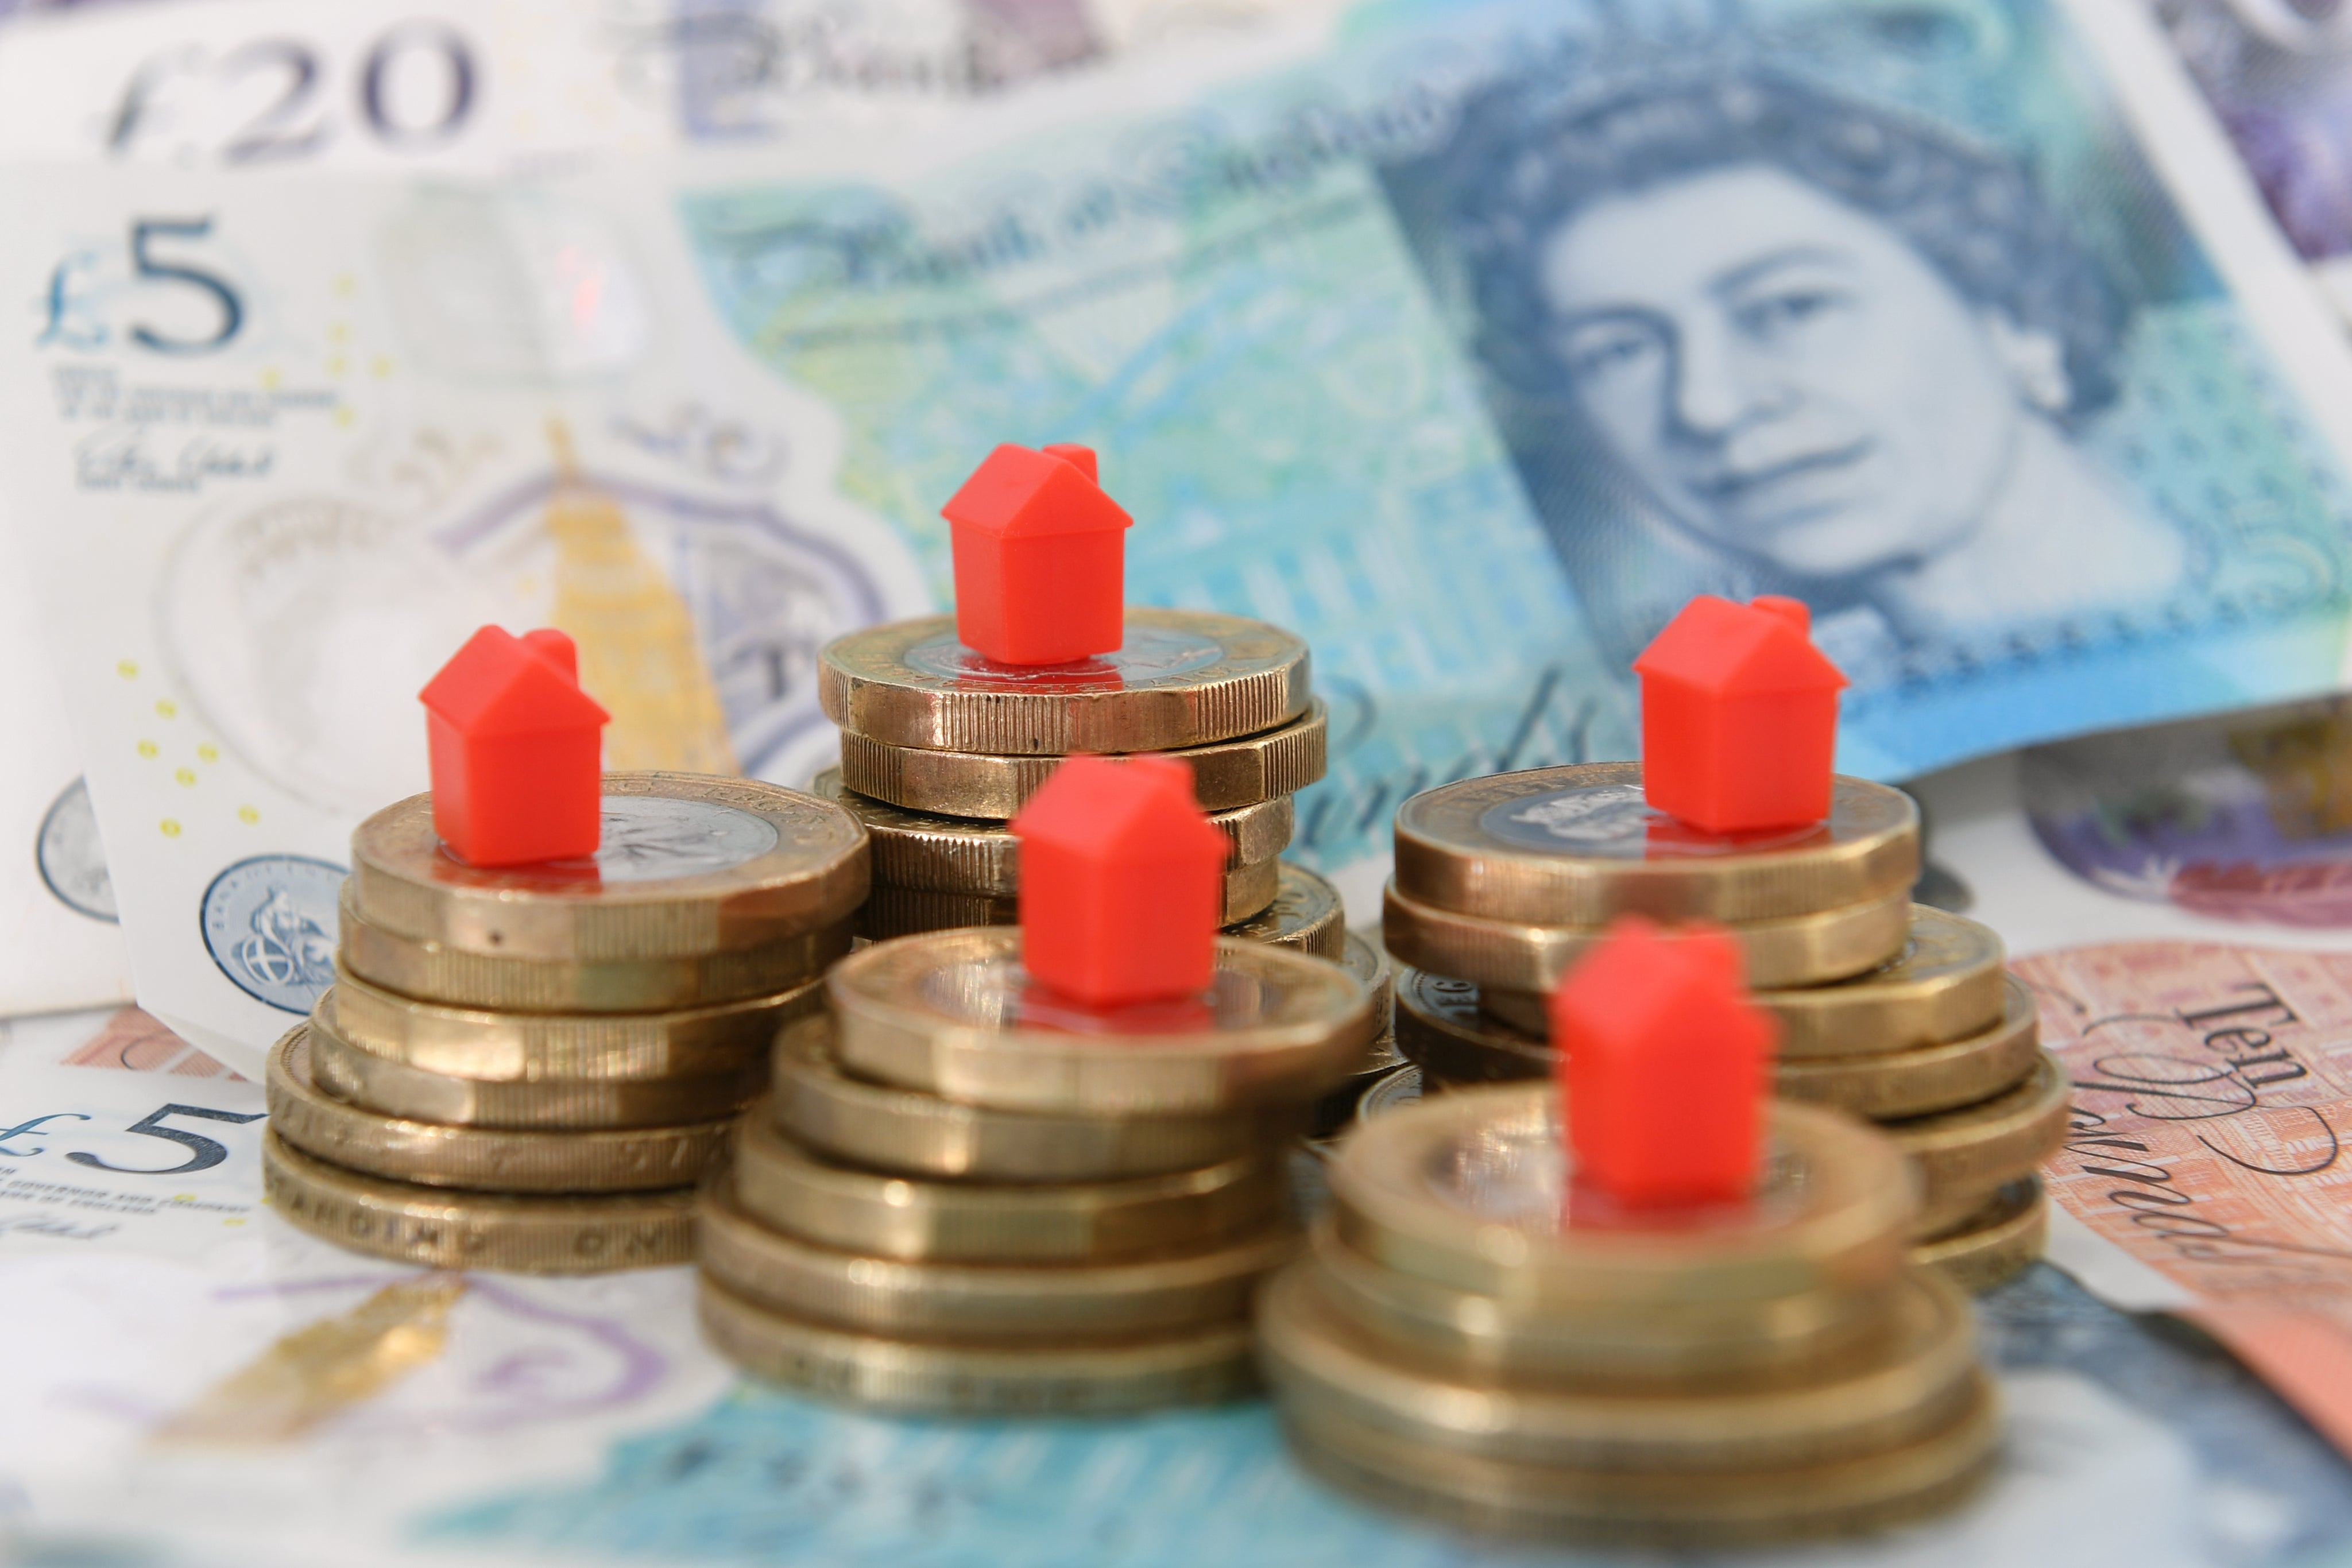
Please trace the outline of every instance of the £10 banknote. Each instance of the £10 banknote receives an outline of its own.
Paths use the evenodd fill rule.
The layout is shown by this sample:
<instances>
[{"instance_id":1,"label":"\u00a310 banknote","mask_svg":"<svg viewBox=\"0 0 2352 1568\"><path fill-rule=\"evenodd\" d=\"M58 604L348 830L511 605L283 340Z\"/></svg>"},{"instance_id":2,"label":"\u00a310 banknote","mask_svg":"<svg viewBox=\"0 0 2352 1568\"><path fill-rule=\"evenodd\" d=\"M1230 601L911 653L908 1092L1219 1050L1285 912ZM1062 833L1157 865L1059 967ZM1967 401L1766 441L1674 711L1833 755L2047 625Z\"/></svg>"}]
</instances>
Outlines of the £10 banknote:
<instances>
[{"instance_id":1,"label":"\u00a310 banknote","mask_svg":"<svg viewBox=\"0 0 2352 1568\"><path fill-rule=\"evenodd\" d=\"M1297 852L1336 871L1378 862L1397 802L1447 778L1632 751L1631 656L1693 591L1798 593L1849 675L1843 765L1888 778L2036 738L2335 687L2352 611L2352 367L2325 305L2148 16L2106 0L1953 0L1918 28L1848 0L1758 0L1697 12L1385 3L1043 86L934 126L484 182L75 171L15 176L8 283L30 312L0 361L5 507L33 559L148 1009L240 1068L327 982L345 834L361 814L423 784L416 685L475 623L549 620L698 698L668 706L614 688L612 766L738 767L796 783L827 747L808 661L836 631L947 597L951 573L939 505L995 442L1086 442L1132 512L1131 595L1259 615L1306 634L1334 711L1332 776L1302 801ZM604 550L625 559L633 612L593 623L567 586Z\"/></svg>"}]
</instances>

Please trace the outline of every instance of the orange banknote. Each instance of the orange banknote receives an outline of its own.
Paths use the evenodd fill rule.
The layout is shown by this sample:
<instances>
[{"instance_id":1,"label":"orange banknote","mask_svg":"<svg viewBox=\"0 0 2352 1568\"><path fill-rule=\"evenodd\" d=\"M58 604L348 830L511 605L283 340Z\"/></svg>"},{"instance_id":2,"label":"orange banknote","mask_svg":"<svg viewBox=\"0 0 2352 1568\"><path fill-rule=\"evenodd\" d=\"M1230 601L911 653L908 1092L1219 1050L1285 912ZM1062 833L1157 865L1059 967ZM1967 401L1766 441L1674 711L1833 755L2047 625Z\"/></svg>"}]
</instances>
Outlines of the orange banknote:
<instances>
[{"instance_id":1,"label":"orange banknote","mask_svg":"<svg viewBox=\"0 0 2352 1568\"><path fill-rule=\"evenodd\" d=\"M2346 1452L2352 1456L2352 955L2273 951L2204 943L2138 942L2070 949L2020 959L2011 967L2039 996L2044 1044L2066 1064L2075 1090L2069 1140L2043 1173L2063 1211L2180 1289L2172 1308L2221 1339Z\"/></svg>"}]
</instances>

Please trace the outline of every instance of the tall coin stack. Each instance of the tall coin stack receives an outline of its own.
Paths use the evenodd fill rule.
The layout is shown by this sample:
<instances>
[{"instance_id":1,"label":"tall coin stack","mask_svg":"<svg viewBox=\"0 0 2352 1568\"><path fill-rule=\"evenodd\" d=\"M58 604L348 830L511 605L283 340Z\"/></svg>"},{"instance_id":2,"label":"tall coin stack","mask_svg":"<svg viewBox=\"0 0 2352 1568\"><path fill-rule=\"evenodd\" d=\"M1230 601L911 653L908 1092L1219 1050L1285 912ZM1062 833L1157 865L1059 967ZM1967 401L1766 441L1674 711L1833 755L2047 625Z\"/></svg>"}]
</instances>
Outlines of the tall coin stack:
<instances>
[{"instance_id":1,"label":"tall coin stack","mask_svg":"<svg viewBox=\"0 0 2352 1568\"><path fill-rule=\"evenodd\" d=\"M849 917L867 887L866 836L839 806L753 780L643 772L604 777L601 844L594 859L486 870L454 860L436 837L430 796L408 799L371 817L352 834L352 872L343 889L337 983L271 1052L264 1186L279 1214L328 1239L385 1258L440 1267L575 1273L679 1263L693 1258L693 1184L722 1152L737 1113L766 1084L769 1049L781 1025L822 1007L822 971L849 947Z\"/></svg>"},{"instance_id":2,"label":"tall coin stack","mask_svg":"<svg viewBox=\"0 0 2352 1568\"><path fill-rule=\"evenodd\" d=\"M873 945L835 967L826 985L833 1013L790 1028L776 1047L774 1093L747 1118L732 1168L706 1187L702 1215L702 1323L714 1346L752 1373L829 1397L887 1410L958 1413L1099 1412L1228 1397L1253 1384L1247 1311L1255 1283L1297 1250L1286 1204L1286 1153L1312 1103L1365 1050L1371 1026L1365 988L1339 967L1267 946L1220 939L1212 987L1203 998L1091 1010L1037 989L1021 967L1018 928L941 930Z\"/></svg>"},{"instance_id":3,"label":"tall coin stack","mask_svg":"<svg viewBox=\"0 0 2352 1568\"><path fill-rule=\"evenodd\" d=\"M1422 1069L1425 1087L1550 1074L1545 994L1606 921L1622 914L1722 922L1743 945L1758 1000L1781 1021L1774 1092L1787 1098L1835 1106L1879 1122L1920 1169L1927 1198L1914 1227L1915 1255L1970 1289L1988 1289L2041 1256L2048 1218L2036 1168L2063 1137L2067 1090L2062 1070L2040 1048L2032 997L2003 972L2000 939L1982 925L1907 902L1918 858L1916 810L1901 790L1841 776L1827 821L1784 833L1711 835L1648 808L1634 763L1537 769L1451 785L1411 799L1398 813L1396 873L1385 906L1388 947L1404 967L1397 977L1398 1048Z\"/></svg>"},{"instance_id":4,"label":"tall coin stack","mask_svg":"<svg viewBox=\"0 0 2352 1568\"><path fill-rule=\"evenodd\" d=\"M1372 1501L1484 1531L1681 1547L1717 1547L1869 1530L1920 1517L1959 1501L1989 1471L1998 1445L1998 1406L1977 1361L1967 1301L1947 1281L1905 1265L1905 1239L1916 1218L1914 1186L1889 1141L1861 1124L1804 1105L1772 1105L1764 1180L1751 1200L1648 1218L1563 1179L1557 1094L1548 1086L1499 1084L1429 1098L1364 1121L1331 1166L1331 1205L1307 1257L1270 1281L1260 1301L1261 1358L1292 1446L1311 1471Z\"/></svg>"}]
</instances>

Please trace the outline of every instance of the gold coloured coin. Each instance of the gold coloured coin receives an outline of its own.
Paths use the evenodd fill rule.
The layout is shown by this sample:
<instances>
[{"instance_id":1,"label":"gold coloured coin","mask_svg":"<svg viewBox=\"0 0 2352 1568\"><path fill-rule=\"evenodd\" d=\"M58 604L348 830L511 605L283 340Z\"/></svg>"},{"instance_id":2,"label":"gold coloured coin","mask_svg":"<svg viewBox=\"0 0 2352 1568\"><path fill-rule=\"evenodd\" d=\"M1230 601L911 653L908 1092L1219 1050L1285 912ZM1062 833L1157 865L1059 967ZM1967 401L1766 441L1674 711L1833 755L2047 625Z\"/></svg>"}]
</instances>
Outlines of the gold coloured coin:
<instances>
[{"instance_id":1,"label":"gold coloured coin","mask_svg":"<svg viewBox=\"0 0 2352 1568\"><path fill-rule=\"evenodd\" d=\"M736 1202L758 1222L819 1245L868 1256L939 1262L1095 1262L1201 1249L1268 1226L1280 1213L1283 1195L1279 1165L1258 1152L1200 1169L1096 1183L1001 1185L929 1180L876 1173L823 1160L780 1134L763 1110L746 1119L739 1136L733 1176Z\"/></svg>"},{"instance_id":2,"label":"gold coloured coin","mask_svg":"<svg viewBox=\"0 0 2352 1568\"><path fill-rule=\"evenodd\" d=\"M953 817L1003 821L1012 819L1062 760L1056 756L1007 756L889 746L844 729L840 769L843 783L850 790L909 810ZM1323 704L1316 699L1300 718L1268 731L1216 743L1158 753L1187 764L1192 769L1196 798L1204 811L1221 811L1296 793L1321 779L1326 769L1328 716Z\"/></svg>"},{"instance_id":3,"label":"gold coloured coin","mask_svg":"<svg viewBox=\"0 0 2352 1568\"><path fill-rule=\"evenodd\" d=\"M1270 1281L1258 1302L1257 1323L1266 1378L1286 1410L1312 1406L1332 1425L1372 1427L1418 1444L1516 1462L1597 1471L1704 1473L1829 1463L1917 1441L1951 1424L1973 1401L1978 1374L1971 1312L1962 1292L1937 1276L1917 1276L1891 1295L1886 1334L1805 1379L1733 1385L1706 1378L1647 1385L1621 1377L1603 1381L1517 1376L1479 1378L1444 1362L1404 1354L1335 1308L1314 1262L1300 1262Z\"/></svg>"},{"instance_id":4,"label":"gold coloured coin","mask_svg":"<svg viewBox=\"0 0 2352 1568\"><path fill-rule=\"evenodd\" d=\"M898 887L999 898L1017 897L1019 841L1008 824L921 813L843 789L840 768L829 768L816 774L810 789L819 798L837 803L862 821L870 837L875 882ZM1292 801L1286 796L1210 815L1209 820L1225 834L1231 846L1228 870L1270 862L1288 845L1294 826Z\"/></svg>"},{"instance_id":5,"label":"gold coloured coin","mask_svg":"<svg viewBox=\"0 0 2352 1568\"><path fill-rule=\"evenodd\" d=\"M1816 1375L1824 1364L1883 1335L1893 1288L1822 1291L1766 1300L1654 1301L1616 1312L1586 1309L1570 1314L1533 1309L1384 1269L1341 1242L1328 1223L1318 1228L1312 1257L1318 1286L1339 1312L1401 1349L1472 1376L1567 1375L1601 1381L1646 1381L1653 1384L1762 1386Z\"/></svg>"},{"instance_id":6,"label":"gold coloured coin","mask_svg":"<svg viewBox=\"0 0 2352 1568\"><path fill-rule=\"evenodd\" d=\"M352 834L352 903L369 924L394 936L499 958L589 963L687 957L759 947L843 920L865 895L868 878L864 830L841 806L754 779L645 771L604 775L601 843L593 859L523 867L474 867L446 853L434 828L431 796L415 795L368 817Z\"/></svg>"},{"instance_id":7,"label":"gold coloured coin","mask_svg":"<svg viewBox=\"0 0 2352 1568\"><path fill-rule=\"evenodd\" d=\"M2003 1009L2003 948L1998 935L1979 923L1926 905L1913 904L1907 938L1900 954L1888 963L1852 978L1822 985L1761 990L1753 998L1780 1020L1779 1058L1846 1057L1906 1051L1979 1034L2000 1021ZM1481 993L1482 1009L1518 1029L1538 1034L1549 1032L1543 994L1490 988Z\"/></svg>"},{"instance_id":8,"label":"gold coloured coin","mask_svg":"<svg viewBox=\"0 0 2352 1568\"><path fill-rule=\"evenodd\" d=\"M1046 1267L960 1264L883 1260L814 1246L760 1224L738 1205L724 1180L705 1189L701 1198L698 1259L706 1276L757 1306L798 1319L892 1338L950 1339L961 1343L1029 1344L1137 1339L1244 1321L1257 1280L1297 1253L1297 1234L1277 1225L1213 1249L1135 1261Z\"/></svg>"},{"instance_id":9,"label":"gold coloured coin","mask_svg":"<svg viewBox=\"0 0 2352 1568\"><path fill-rule=\"evenodd\" d=\"M693 1189L598 1196L515 1196L431 1187L344 1169L296 1150L275 1132L265 1131L262 1141L263 1189L268 1203L287 1221L335 1244L393 1260L427 1267L573 1274L667 1266L692 1261Z\"/></svg>"},{"instance_id":10,"label":"gold coloured coin","mask_svg":"<svg viewBox=\"0 0 2352 1568\"><path fill-rule=\"evenodd\" d=\"M654 1128L729 1119L766 1087L766 1062L755 1052L727 1071L637 1080L585 1079L526 1082L487 1081L436 1072L360 1050L342 1038L330 1021L331 1010L321 1008L311 1020L309 1051L313 1080L325 1093L387 1116L458 1127L507 1129L577 1130Z\"/></svg>"},{"instance_id":11,"label":"gold coloured coin","mask_svg":"<svg viewBox=\"0 0 2352 1568\"><path fill-rule=\"evenodd\" d=\"M1392 879L1384 890L1383 928L1386 949L1397 962L1480 985L1520 991L1548 992L1562 971L1604 934L1605 927L1514 924L1456 914L1404 896ZM1749 983L1760 988L1812 984L1843 978L1874 967L1901 950L1908 929L1910 904L1906 892L1885 899L1812 915L1752 922L1727 928L1744 952Z\"/></svg>"},{"instance_id":12,"label":"gold coloured coin","mask_svg":"<svg viewBox=\"0 0 2352 1568\"><path fill-rule=\"evenodd\" d=\"M1548 768L1467 779L1414 795L1399 809L1395 823L1395 888L1414 904L1505 924L1599 926L1629 913L1666 920L1703 918L1738 925L1807 915L1906 894L1918 873L1918 814L1909 797L1891 787L1841 776L1834 781L1829 819L1801 828L1731 835L1706 832L1652 809L1643 797L1639 763L1619 762Z\"/></svg>"},{"instance_id":13,"label":"gold coloured coin","mask_svg":"<svg viewBox=\"0 0 2352 1568\"><path fill-rule=\"evenodd\" d=\"M1929 1238L1961 1223L2002 1185L2030 1175L2063 1144L2072 1090L2063 1067L2045 1051L2037 1051L2031 1070L2013 1088L1983 1102L1942 1113L1882 1124L1883 1130L1911 1161L1921 1177L1925 1206L1915 1222L1914 1235Z\"/></svg>"},{"instance_id":14,"label":"gold coloured coin","mask_svg":"<svg viewBox=\"0 0 2352 1568\"><path fill-rule=\"evenodd\" d=\"M856 918L858 934L876 941L961 926L1011 925L1019 924L1018 898L905 888L884 881L877 883ZM1230 869L1225 874L1224 918L1242 919L1265 908L1276 897L1283 862L1271 860Z\"/></svg>"},{"instance_id":15,"label":"gold coloured coin","mask_svg":"<svg viewBox=\"0 0 2352 1568\"><path fill-rule=\"evenodd\" d=\"M811 978L788 990L708 1007L643 1014L525 1014L446 1006L397 995L341 972L318 1009L320 1020L355 1048L428 1071L489 1082L532 1082L547 1080L628 1082L726 1071L763 1057L781 1026L824 1009L822 978Z\"/></svg>"},{"instance_id":16,"label":"gold coloured coin","mask_svg":"<svg viewBox=\"0 0 2352 1568\"><path fill-rule=\"evenodd\" d=\"M1184 1114L1315 1099L1348 1071L1376 1034L1364 987L1339 967L1277 947L1220 937L1210 988L1195 998L1096 1010L1035 987L1022 967L1017 927L941 931L877 944L835 965L826 981L836 1019L835 1057L851 1073L973 1104L1065 1114Z\"/></svg>"},{"instance_id":17,"label":"gold coloured coin","mask_svg":"<svg viewBox=\"0 0 2352 1568\"><path fill-rule=\"evenodd\" d=\"M1345 935L1341 951L1335 960L1362 982L1371 998L1375 1019L1385 1022L1391 1018L1393 1003L1393 974L1385 956L1377 946L1350 932Z\"/></svg>"},{"instance_id":18,"label":"gold coloured coin","mask_svg":"<svg viewBox=\"0 0 2352 1568\"><path fill-rule=\"evenodd\" d=\"M271 1128L288 1145L331 1165L401 1182L512 1193L612 1193L674 1189L689 1186L727 1147L732 1118L680 1126L588 1133L512 1132L446 1125L388 1116L331 1096L317 1087L312 1072L310 1025L299 1025L278 1043L268 1057L266 1089Z\"/></svg>"},{"instance_id":19,"label":"gold coloured coin","mask_svg":"<svg viewBox=\"0 0 2352 1568\"><path fill-rule=\"evenodd\" d=\"M1213 612L1130 607L1126 612L1125 642L1117 652L1066 664L1019 667L991 662L957 642L951 615L874 626L833 641L820 653L819 696L824 714L845 730L892 746L1008 756L1059 756L1079 752L1125 753L1187 748L1276 728L1305 714L1311 691L1307 645L1291 632L1255 621Z\"/></svg>"},{"instance_id":20,"label":"gold coloured coin","mask_svg":"<svg viewBox=\"0 0 2352 1568\"><path fill-rule=\"evenodd\" d=\"M1220 1402L1242 1396L1255 1388L1250 1331L1242 1322L1168 1337L1096 1345L992 1346L893 1339L824 1327L761 1308L706 1276L699 1281L698 1312L704 1333L715 1350L751 1374L824 1398L884 1412L958 1416L1101 1415L1167 1406Z\"/></svg>"},{"instance_id":21,"label":"gold coloured coin","mask_svg":"<svg viewBox=\"0 0 2352 1568\"><path fill-rule=\"evenodd\" d=\"M1280 1412L1292 1448L1305 1469L1369 1503L1484 1535L1569 1540L1661 1549L1719 1549L1880 1531L1949 1511L1978 1490L1994 1469L2000 1436L1999 1404L1990 1384L1979 1375L1974 1400L1952 1426L1903 1448L1822 1465L1723 1473L1589 1471L1458 1453L1395 1437L1376 1428L1324 1419L1314 1410L1284 1404Z\"/></svg>"},{"instance_id":22,"label":"gold coloured coin","mask_svg":"<svg viewBox=\"0 0 2352 1568\"><path fill-rule=\"evenodd\" d=\"M1780 1058L1774 1065L1774 1092L1783 1097L1832 1106L1874 1119L1909 1118L1981 1102L2029 1076L2039 1054L2038 1008L2031 992L2014 977L2006 979L2006 1015L1977 1034L1943 1044L1929 1044L1899 1051L1841 1057Z\"/></svg>"},{"instance_id":23,"label":"gold coloured coin","mask_svg":"<svg viewBox=\"0 0 2352 1568\"><path fill-rule=\"evenodd\" d=\"M1345 956L1347 936L1344 904L1337 889L1319 874L1287 861L1278 861L1278 885L1270 902L1249 917L1226 923L1225 935L1240 939L1288 947L1339 962Z\"/></svg>"},{"instance_id":24,"label":"gold coloured coin","mask_svg":"<svg viewBox=\"0 0 2352 1568\"><path fill-rule=\"evenodd\" d=\"M1549 1040L1491 1015L1481 1007L1486 992L1474 984L1408 967L1402 969L1396 987L1398 1044L1403 1054L1433 1077L1458 1084L1548 1078L1554 1070Z\"/></svg>"},{"instance_id":25,"label":"gold coloured coin","mask_svg":"<svg viewBox=\"0 0 2352 1568\"><path fill-rule=\"evenodd\" d=\"M1361 1121L1328 1169L1335 1236L1382 1267L1522 1307L1574 1312L1658 1302L1760 1300L1879 1284L1898 1271L1917 1207L1916 1186L1896 1149L1876 1131L1840 1113L1779 1101L1770 1103L1768 1154L1759 1187L1748 1200L1665 1214L1619 1211L1603 1196L1569 1186L1559 1122L1560 1096L1549 1084L1489 1085L1447 1092Z\"/></svg>"},{"instance_id":26,"label":"gold coloured coin","mask_svg":"<svg viewBox=\"0 0 2352 1568\"><path fill-rule=\"evenodd\" d=\"M1004 1182L1098 1181L1192 1169L1228 1161L1279 1143L1297 1130L1295 1108L1255 1116L1223 1113L1159 1116L1055 1115L971 1105L849 1076L833 1061L831 1019L817 1016L785 1030L775 1046L772 1113L782 1132L830 1159L906 1175Z\"/></svg>"},{"instance_id":27,"label":"gold coloured coin","mask_svg":"<svg viewBox=\"0 0 2352 1568\"><path fill-rule=\"evenodd\" d=\"M1392 1030L1370 1045L1360 1064L1318 1101L1309 1131L1311 1137L1327 1137L1341 1129L1355 1117L1363 1096L1391 1074L1408 1065L1398 1049Z\"/></svg>"},{"instance_id":28,"label":"gold coloured coin","mask_svg":"<svg viewBox=\"0 0 2352 1568\"><path fill-rule=\"evenodd\" d=\"M1417 1066L1407 1065L1394 1071L1379 1080L1363 1092L1358 1101L1355 1120L1360 1122L1382 1115L1420 1100L1425 1092L1424 1075Z\"/></svg>"},{"instance_id":29,"label":"gold coloured coin","mask_svg":"<svg viewBox=\"0 0 2352 1568\"><path fill-rule=\"evenodd\" d=\"M541 1013L647 1012L701 1007L785 991L820 975L848 946L850 932L846 921L758 946L683 957L571 962L489 956L387 933L358 915L347 883L341 900L341 969L375 986L411 997L459 1007Z\"/></svg>"},{"instance_id":30,"label":"gold coloured coin","mask_svg":"<svg viewBox=\"0 0 2352 1568\"><path fill-rule=\"evenodd\" d=\"M1953 1230L1915 1244L1910 1252L1916 1267L1937 1272L1960 1289L1976 1294L1989 1291L2026 1270L2043 1256L2047 1243L2048 1212L2046 1195L2039 1176L2029 1176L2001 1186L1989 1202Z\"/></svg>"}]
</instances>

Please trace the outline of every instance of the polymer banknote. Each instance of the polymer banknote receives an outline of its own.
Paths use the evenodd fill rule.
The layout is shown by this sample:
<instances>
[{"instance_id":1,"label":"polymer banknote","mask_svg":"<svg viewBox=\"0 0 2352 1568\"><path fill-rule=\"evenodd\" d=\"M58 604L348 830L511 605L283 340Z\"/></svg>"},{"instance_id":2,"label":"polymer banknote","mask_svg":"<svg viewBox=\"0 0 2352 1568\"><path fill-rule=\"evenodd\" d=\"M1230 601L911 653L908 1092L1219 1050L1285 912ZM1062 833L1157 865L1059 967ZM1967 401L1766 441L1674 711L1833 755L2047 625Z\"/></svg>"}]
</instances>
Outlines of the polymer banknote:
<instances>
[{"instance_id":1,"label":"polymer banknote","mask_svg":"<svg viewBox=\"0 0 2352 1568\"><path fill-rule=\"evenodd\" d=\"M394 0L190 0L186 3L0 9L0 158L264 173L295 168L486 172L656 148L748 145L846 132L856 123L908 126L1047 78L1077 77L1119 57L1264 28L1275 13L1263 0L638 0L598 5L515 0L434 8ZM0 545L0 725L12 758L0 793L0 1014L127 999L132 988L96 818L37 634L29 580Z\"/></svg>"},{"instance_id":2,"label":"polymer banknote","mask_svg":"<svg viewBox=\"0 0 2352 1568\"><path fill-rule=\"evenodd\" d=\"M1800 592L1848 675L1843 766L1890 778L2042 737L2334 687L2352 601L2352 362L2320 298L2147 15L2104 0L1958 0L1925 32L1845 0L1750 0L1705 12L1388 3L1038 85L961 112L950 136L917 128L473 183L360 172L329 180L129 168L16 176L10 282L35 317L0 357L5 490L40 590L147 1007L241 1069L327 975L342 836L358 815L422 781L414 684L474 622L551 618L575 630L615 726L610 760L800 773L826 744L806 661L824 635L948 596L942 499L996 441L1086 441L1131 511L1130 594L1263 616L1307 635L1333 716L1333 776L1302 800L1297 852L1332 870L1378 862L1396 803L1445 778L1632 751L1631 655L1693 590Z\"/></svg>"}]
</instances>

